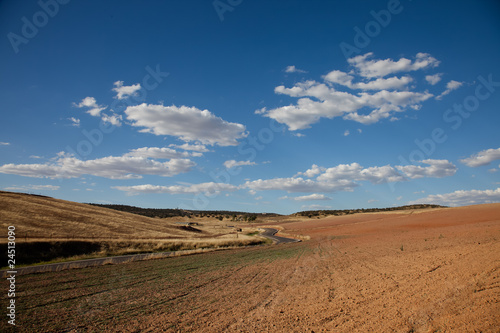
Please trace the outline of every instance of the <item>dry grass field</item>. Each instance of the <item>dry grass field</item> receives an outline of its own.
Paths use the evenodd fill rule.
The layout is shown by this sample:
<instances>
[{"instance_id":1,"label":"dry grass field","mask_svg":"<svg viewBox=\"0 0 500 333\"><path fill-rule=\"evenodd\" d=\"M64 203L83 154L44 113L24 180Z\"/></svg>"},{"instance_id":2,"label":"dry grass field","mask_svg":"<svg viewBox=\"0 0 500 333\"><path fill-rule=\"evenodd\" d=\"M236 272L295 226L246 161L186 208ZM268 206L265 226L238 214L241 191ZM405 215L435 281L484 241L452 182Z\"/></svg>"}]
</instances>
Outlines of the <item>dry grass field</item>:
<instances>
[{"instance_id":1,"label":"dry grass field","mask_svg":"<svg viewBox=\"0 0 500 333\"><path fill-rule=\"evenodd\" d=\"M314 332L500 332L500 204L492 204L414 212L360 214L309 220L285 219L276 225L285 233L306 236L311 240L299 243L238 249L179 257L65 271L21 276L17 277L17 330L23 332ZM9 331L4 319L0 324L0 331ZM5 295L0 306L5 308Z\"/></svg>"},{"instance_id":2,"label":"dry grass field","mask_svg":"<svg viewBox=\"0 0 500 333\"><path fill-rule=\"evenodd\" d=\"M7 232L8 226L15 226L17 245L19 250L18 261L20 265L37 263L39 261L48 262L68 257L73 260L135 253L241 246L259 243L264 241L257 236L248 236L247 234L254 232L255 228L246 228L237 235L234 228L227 228L227 224L216 219L196 219L200 223L194 227L188 226L184 218L170 218L166 219L154 218L47 197L0 191L0 227L4 236L0 238L0 247L2 251L2 259L6 252Z\"/></svg>"}]
</instances>

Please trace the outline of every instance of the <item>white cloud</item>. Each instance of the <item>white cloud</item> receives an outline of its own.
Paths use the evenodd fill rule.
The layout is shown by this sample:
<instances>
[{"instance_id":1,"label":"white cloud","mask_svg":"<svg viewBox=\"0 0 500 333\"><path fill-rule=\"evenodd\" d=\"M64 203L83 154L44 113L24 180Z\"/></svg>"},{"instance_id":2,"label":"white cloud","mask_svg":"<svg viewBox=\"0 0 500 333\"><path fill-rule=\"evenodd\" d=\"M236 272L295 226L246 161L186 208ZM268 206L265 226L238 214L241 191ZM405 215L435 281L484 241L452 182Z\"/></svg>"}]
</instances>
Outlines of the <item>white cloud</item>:
<instances>
[{"instance_id":1,"label":"white cloud","mask_svg":"<svg viewBox=\"0 0 500 333\"><path fill-rule=\"evenodd\" d=\"M438 74L431 75L427 75L426 74L425 79L429 84L434 85L441 81L442 73L438 73Z\"/></svg>"},{"instance_id":2,"label":"white cloud","mask_svg":"<svg viewBox=\"0 0 500 333\"><path fill-rule=\"evenodd\" d=\"M7 146L11 144L7 142L0 142L0 146Z\"/></svg>"},{"instance_id":3,"label":"white cloud","mask_svg":"<svg viewBox=\"0 0 500 333\"><path fill-rule=\"evenodd\" d=\"M444 96L457 89L463 85L463 82L460 82L452 80L448 82L446 86L447 89L442 93L438 96L435 98L439 100Z\"/></svg>"},{"instance_id":4,"label":"white cloud","mask_svg":"<svg viewBox=\"0 0 500 333\"><path fill-rule=\"evenodd\" d=\"M210 152L210 150L206 148L206 145L196 144L191 145L193 144L184 143L186 144L178 145L174 144L170 144L169 147L172 147L190 151L194 151L203 153L204 152Z\"/></svg>"},{"instance_id":5,"label":"white cloud","mask_svg":"<svg viewBox=\"0 0 500 333\"><path fill-rule=\"evenodd\" d=\"M354 76L348 74L344 72L338 70L334 70L329 73L324 77L325 81L342 85L347 87L351 89L370 90L399 89L403 89L407 87L413 80L410 76L404 76L400 78L396 77L391 77L386 79L382 78L367 82L361 82L353 83Z\"/></svg>"},{"instance_id":6,"label":"white cloud","mask_svg":"<svg viewBox=\"0 0 500 333\"><path fill-rule=\"evenodd\" d=\"M320 174L326 170L326 168L322 167L317 166L319 165L313 164L312 167L304 172L300 172L297 174L298 176L303 175L309 178L311 178Z\"/></svg>"},{"instance_id":7,"label":"white cloud","mask_svg":"<svg viewBox=\"0 0 500 333\"><path fill-rule=\"evenodd\" d=\"M423 203L436 204L450 206L458 206L478 204L489 203L493 203L500 202L500 187L495 190L460 190L450 193L444 194L430 195L424 198L423 198L409 202L408 204L414 204Z\"/></svg>"},{"instance_id":8,"label":"white cloud","mask_svg":"<svg viewBox=\"0 0 500 333\"><path fill-rule=\"evenodd\" d=\"M349 180L340 180L336 182L320 182L309 179L297 178L294 177L290 178L278 178L263 180L261 179L252 181L248 181L241 187L256 190L282 190L290 193L303 192L307 193L320 192L352 191L352 190L359 185Z\"/></svg>"},{"instance_id":9,"label":"white cloud","mask_svg":"<svg viewBox=\"0 0 500 333\"><path fill-rule=\"evenodd\" d=\"M240 161L232 160L228 160L224 162L223 165L228 169L240 166L252 166L257 164L255 162L247 161Z\"/></svg>"},{"instance_id":10,"label":"white cloud","mask_svg":"<svg viewBox=\"0 0 500 333\"><path fill-rule=\"evenodd\" d=\"M426 177L445 177L454 175L456 171L456 167L451 163L446 160L432 160L428 159L421 162L430 165L425 167L412 165L408 166L377 166L364 168L359 163L341 164L334 167L326 168L314 165L309 169L304 172L299 172L295 176L287 178L274 178L265 180L261 179L246 182L241 187L250 189L255 191L260 190L279 190L291 193L301 192L308 193L322 192L326 193L342 191L353 191L356 187L360 186L360 182L366 181L375 184L382 184L386 183L407 181L411 179ZM282 197L288 200L289 197Z\"/></svg>"},{"instance_id":11,"label":"white cloud","mask_svg":"<svg viewBox=\"0 0 500 333\"><path fill-rule=\"evenodd\" d=\"M496 148L498 149L490 149L484 150L467 158L460 160L460 162L470 167L477 167L487 165L491 163L492 161L499 160L500 158L500 148Z\"/></svg>"},{"instance_id":12,"label":"white cloud","mask_svg":"<svg viewBox=\"0 0 500 333\"><path fill-rule=\"evenodd\" d=\"M297 68L293 65L290 66L287 66L285 70L286 73L306 73L308 72Z\"/></svg>"},{"instance_id":13,"label":"white cloud","mask_svg":"<svg viewBox=\"0 0 500 333\"><path fill-rule=\"evenodd\" d=\"M363 93L356 95L338 91L323 84L318 83L314 81L309 81L305 83L298 83L294 87L289 89L282 86L276 88L274 92L295 97L302 97L298 100L296 105L285 106L270 110L266 110L264 115L288 126L291 131L299 130L308 128L322 118L328 118L330 119L343 116L344 119L353 120L365 124L370 124L391 116L393 112L403 112L406 107L414 106L432 97L432 94L406 91L389 91L383 90L373 94ZM366 114L358 114L358 111L365 108L373 110Z\"/></svg>"},{"instance_id":14,"label":"white cloud","mask_svg":"<svg viewBox=\"0 0 500 333\"><path fill-rule=\"evenodd\" d=\"M80 119L78 119L74 117L71 117L67 119L70 120L72 122L71 126L80 127Z\"/></svg>"},{"instance_id":15,"label":"white cloud","mask_svg":"<svg viewBox=\"0 0 500 333\"><path fill-rule=\"evenodd\" d=\"M351 64L361 76L368 78L379 77L383 77L387 75L399 72L409 72L438 66L440 62L428 54L424 53L418 53L414 61L406 58L402 58L397 61L391 59L379 60L367 60L373 56L371 52L364 55L361 55L348 59L349 64Z\"/></svg>"},{"instance_id":16,"label":"white cloud","mask_svg":"<svg viewBox=\"0 0 500 333\"><path fill-rule=\"evenodd\" d=\"M80 108L88 108L90 109L85 112L93 116L99 117L101 112L107 108L107 106L102 106L98 105L95 98L93 97L86 97L79 103L73 103L74 106Z\"/></svg>"},{"instance_id":17,"label":"white cloud","mask_svg":"<svg viewBox=\"0 0 500 333\"><path fill-rule=\"evenodd\" d=\"M320 201L333 200L323 194L319 194L313 193L315 194L305 195L307 196L289 197L283 197L285 198L296 201Z\"/></svg>"},{"instance_id":18,"label":"white cloud","mask_svg":"<svg viewBox=\"0 0 500 333\"><path fill-rule=\"evenodd\" d=\"M191 154L187 152L179 152L173 149L164 147L163 148L155 147L144 147L135 149L126 154L126 156L133 156L147 158L164 159L187 158L191 156Z\"/></svg>"},{"instance_id":19,"label":"white cloud","mask_svg":"<svg viewBox=\"0 0 500 333\"><path fill-rule=\"evenodd\" d=\"M174 105L170 106L147 104L144 103L136 106L129 106L125 111L128 120L132 122L132 126L140 127L144 127L140 132L152 133L156 135L164 135L175 136L186 142L194 142L203 144L225 146L234 146L240 143L236 140L246 137L245 126L241 124L228 122L216 116L207 110L200 110L195 107L190 107L184 106L178 107Z\"/></svg>"},{"instance_id":20,"label":"white cloud","mask_svg":"<svg viewBox=\"0 0 500 333\"><path fill-rule=\"evenodd\" d=\"M5 187L4 190L13 191L25 191L36 190L34 191L47 190L52 191L59 190L60 186L50 185L24 185L22 186L17 186Z\"/></svg>"},{"instance_id":21,"label":"white cloud","mask_svg":"<svg viewBox=\"0 0 500 333\"><path fill-rule=\"evenodd\" d=\"M298 83L290 88L278 85L275 89L275 93L297 98L297 103L272 109L262 108L254 112L270 118L288 126L289 130L294 131L308 128L322 118L332 119L337 117L365 124L372 124L386 118L393 118L394 113L403 112L408 109L420 109L421 103L434 96L426 91L422 92L412 91L408 85L414 79L410 76L381 78L385 75L401 71L411 71L436 66L439 62L428 55L419 53L415 61L402 58L398 62L390 59L366 61L366 58L372 54L352 58L347 61L355 68L349 74L336 70L330 72L323 77L324 83L311 80ZM363 91L353 93L337 90L335 84L339 84L343 88L354 89ZM354 82L356 75L360 78L360 82ZM365 92L372 89L374 92Z\"/></svg>"},{"instance_id":22,"label":"white cloud","mask_svg":"<svg viewBox=\"0 0 500 333\"><path fill-rule=\"evenodd\" d=\"M91 115L96 117L100 117L104 123L110 123L115 126L121 126L122 116L118 115L113 112L112 115L108 115L101 112L107 108L107 106L102 106L97 104L95 97L86 97L79 103L73 103L74 106L80 108L90 108L85 112ZM67 119L69 119L74 123L71 125L79 127L80 124L80 120L73 117Z\"/></svg>"},{"instance_id":23,"label":"white cloud","mask_svg":"<svg viewBox=\"0 0 500 333\"><path fill-rule=\"evenodd\" d=\"M185 194L194 194L203 193L208 196L217 194L223 191L234 191L238 190L238 187L230 184L210 182L206 183L187 185L180 185L164 186L147 184L143 185L127 186L116 186L112 188L119 190L127 192L127 194L132 195L151 193Z\"/></svg>"},{"instance_id":24,"label":"white cloud","mask_svg":"<svg viewBox=\"0 0 500 333\"><path fill-rule=\"evenodd\" d=\"M29 158L36 159L42 159L43 157L35 155L30 155Z\"/></svg>"},{"instance_id":25,"label":"white cloud","mask_svg":"<svg viewBox=\"0 0 500 333\"><path fill-rule=\"evenodd\" d=\"M114 113L110 116L106 114L102 114L102 116L101 118L104 123L109 123L113 125L118 127L121 126L122 122L122 115L118 115Z\"/></svg>"},{"instance_id":26,"label":"white cloud","mask_svg":"<svg viewBox=\"0 0 500 333\"><path fill-rule=\"evenodd\" d=\"M333 182L347 179L351 181L368 181L374 184L380 184L384 183L405 181L405 178L392 167L388 165L380 167L375 167L363 168L359 163L352 163L350 164L341 164L337 166L326 169L317 179L318 181Z\"/></svg>"},{"instance_id":27,"label":"white cloud","mask_svg":"<svg viewBox=\"0 0 500 333\"><path fill-rule=\"evenodd\" d=\"M350 133L350 131L349 130L345 130L343 134L344 136L348 136Z\"/></svg>"},{"instance_id":28,"label":"white cloud","mask_svg":"<svg viewBox=\"0 0 500 333\"><path fill-rule=\"evenodd\" d=\"M163 163L143 157L126 155L122 156L111 156L93 160L89 160L83 161L71 156L61 153L52 163L38 164L7 164L0 166L0 173L11 174L29 177L46 178L75 178L85 175L90 175L113 179L140 179L144 175L154 175L166 177L170 177L182 173L190 171L196 164L188 159L172 159Z\"/></svg>"},{"instance_id":29,"label":"white cloud","mask_svg":"<svg viewBox=\"0 0 500 333\"><path fill-rule=\"evenodd\" d=\"M396 168L402 172L408 177L412 179L427 177L432 177L439 178L451 176L455 174L458 168L452 163L447 160L436 160L428 159L421 162L430 166L424 167L415 165L401 166L396 166Z\"/></svg>"},{"instance_id":30,"label":"white cloud","mask_svg":"<svg viewBox=\"0 0 500 333\"><path fill-rule=\"evenodd\" d=\"M141 89L141 85L139 83L134 85L128 86L123 86L124 81L115 81L114 84L115 88L111 89L117 93L116 98L121 100L134 95Z\"/></svg>"}]
</instances>

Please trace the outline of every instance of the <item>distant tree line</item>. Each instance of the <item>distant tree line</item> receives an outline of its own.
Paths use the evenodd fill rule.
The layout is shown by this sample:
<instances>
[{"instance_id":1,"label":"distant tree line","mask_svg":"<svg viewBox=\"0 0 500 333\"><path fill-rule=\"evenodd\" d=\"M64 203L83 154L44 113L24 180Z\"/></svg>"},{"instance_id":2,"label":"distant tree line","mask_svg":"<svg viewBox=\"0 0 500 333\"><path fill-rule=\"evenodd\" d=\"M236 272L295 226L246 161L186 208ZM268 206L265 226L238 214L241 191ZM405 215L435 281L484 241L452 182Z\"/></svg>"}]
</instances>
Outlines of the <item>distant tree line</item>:
<instances>
[{"instance_id":1,"label":"distant tree line","mask_svg":"<svg viewBox=\"0 0 500 333\"><path fill-rule=\"evenodd\" d=\"M216 218L222 221L224 220L237 221L245 221L249 222L254 221L260 216L277 216L280 214L268 213L254 213L230 211L210 211L175 209L142 208L125 205L103 204L90 204L90 205L107 208L130 213L151 217L163 218L176 217L201 218L207 217L208 218Z\"/></svg>"},{"instance_id":2,"label":"distant tree line","mask_svg":"<svg viewBox=\"0 0 500 333\"><path fill-rule=\"evenodd\" d=\"M314 217L322 215L333 215L337 216L353 214L360 213L377 212L381 212L401 210L425 209L436 208L446 208L446 206L435 205L431 204L418 204L414 205L409 205L396 207L382 208L355 209L339 210L316 210L302 211L294 214L297 216L301 216Z\"/></svg>"}]
</instances>

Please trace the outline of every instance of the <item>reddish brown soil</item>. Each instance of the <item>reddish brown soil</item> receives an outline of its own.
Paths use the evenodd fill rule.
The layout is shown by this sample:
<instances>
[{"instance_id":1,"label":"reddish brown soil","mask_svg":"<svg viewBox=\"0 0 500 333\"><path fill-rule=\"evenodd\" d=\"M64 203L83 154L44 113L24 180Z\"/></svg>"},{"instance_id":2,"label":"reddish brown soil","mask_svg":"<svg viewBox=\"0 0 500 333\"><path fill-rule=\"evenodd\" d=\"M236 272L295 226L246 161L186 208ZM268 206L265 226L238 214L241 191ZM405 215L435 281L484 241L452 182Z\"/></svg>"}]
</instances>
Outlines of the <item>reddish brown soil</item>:
<instances>
[{"instance_id":1,"label":"reddish brown soil","mask_svg":"<svg viewBox=\"0 0 500 333\"><path fill-rule=\"evenodd\" d=\"M18 282L25 292L20 294L20 301L30 302L26 309L21 308L18 329L28 331L28 327L39 327L39 331L72 331L171 332L413 332L500 332L500 203L411 213L363 214L280 224L286 234L311 235L311 240L299 243L205 254L194 256L87 269L72 273L66 272L27 276Z\"/></svg>"}]
</instances>

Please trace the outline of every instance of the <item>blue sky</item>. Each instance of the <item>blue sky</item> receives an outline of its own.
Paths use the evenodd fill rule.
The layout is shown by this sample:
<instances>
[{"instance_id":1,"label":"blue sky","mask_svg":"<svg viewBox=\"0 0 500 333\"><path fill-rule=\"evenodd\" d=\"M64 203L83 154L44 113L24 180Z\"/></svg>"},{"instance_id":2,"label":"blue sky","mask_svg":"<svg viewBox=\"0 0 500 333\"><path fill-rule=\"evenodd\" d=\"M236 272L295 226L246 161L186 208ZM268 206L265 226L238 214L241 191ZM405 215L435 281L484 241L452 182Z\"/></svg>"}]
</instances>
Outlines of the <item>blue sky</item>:
<instances>
[{"instance_id":1,"label":"blue sky","mask_svg":"<svg viewBox=\"0 0 500 333\"><path fill-rule=\"evenodd\" d=\"M147 207L289 213L311 209L339 209L395 206L421 202L455 206L500 201L500 6L497 1L254 1L242 0L198 1L72 1L66 0L14 1L0 1L0 78L1 121L0 126L0 189L43 194L80 202L115 203Z\"/></svg>"}]
</instances>

